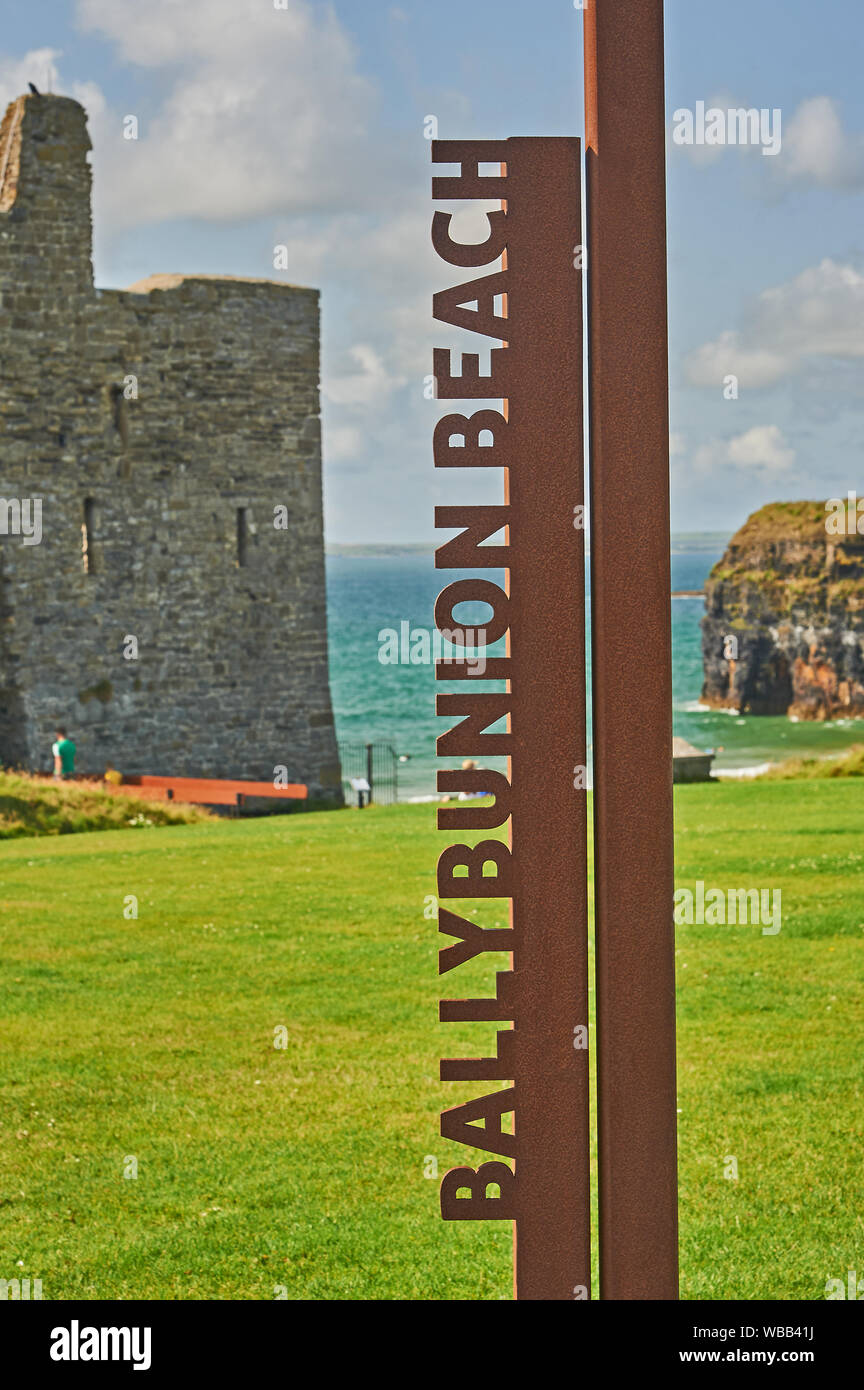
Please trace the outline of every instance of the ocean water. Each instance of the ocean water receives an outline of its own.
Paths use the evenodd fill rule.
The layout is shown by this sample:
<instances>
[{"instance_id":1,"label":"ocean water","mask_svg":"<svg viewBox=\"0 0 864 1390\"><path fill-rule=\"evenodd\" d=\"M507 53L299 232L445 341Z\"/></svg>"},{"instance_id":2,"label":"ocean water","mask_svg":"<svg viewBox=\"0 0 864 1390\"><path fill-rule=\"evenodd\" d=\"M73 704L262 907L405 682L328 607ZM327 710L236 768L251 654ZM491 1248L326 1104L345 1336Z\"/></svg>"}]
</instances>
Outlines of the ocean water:
<instances>
[{"instance_id":1,"label":"ocean water","mask_svg":"<svg viewBox=\"0 0 864 1390\"><path fill-rule=\"evenodd\" d=\"M460 575L457 571L435 571L431 554L390 556L330 555L327 560L330 678L339 741L389 744L408 761L398 764L399 799L435 796L435 773L442 766L459 766L460 760L437 759L434 740L453 722L435 715L435 690L454 691L460 687L435 681L433 664L382 664L379 633L388 628L398 633L407 622L417 651L423 639L416 636L417 630L434 631L433 606L440 589ZM864 739L864 722L845 720L827 724L795 723L783 717L741 716L699 708L702 673L700 621L705 609L702 598L672 598L673 690L673 731L701 749L715 749L715 770L733 775L788 756L830 754ZM701 588L720 552L686 551L672 554L672 590ZM458 614L463 621L480 620L489 610L477 604L472 613L466 605ZM501 687L478 681L473 688L493 690ZM504 768L503 760L488 759L488 766ZM489 571L489 578L502 583L503 574Z\"/></svg>"}]
</instances>

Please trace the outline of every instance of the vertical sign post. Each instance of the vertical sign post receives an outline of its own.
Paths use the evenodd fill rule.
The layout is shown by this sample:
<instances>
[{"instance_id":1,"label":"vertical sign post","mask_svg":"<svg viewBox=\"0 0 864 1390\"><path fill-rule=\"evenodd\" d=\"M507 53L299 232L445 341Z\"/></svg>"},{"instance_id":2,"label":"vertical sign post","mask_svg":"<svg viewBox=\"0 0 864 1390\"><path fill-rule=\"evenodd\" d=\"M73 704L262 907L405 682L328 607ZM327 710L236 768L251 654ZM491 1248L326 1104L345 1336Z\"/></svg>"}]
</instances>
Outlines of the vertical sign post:
<instances>
[{"instance_id":1,"label":"vertical sign post","mask_svg":"<svg viewBox=\"0 0 864 1390\"><path fill-rule=\"evenodd\" d=\"M459 942L441 951L442 973L484 951L512 951L513 971L498 973L494 999L441 1001L442 1020L513 1022L498 1034L496 1057L442 1061L442 1080L515 1083L444 1112L441 1134L497 1155L496 1161L447 1173L440 1194L445 1219L515 1219L516 1296L521 1299L572 1300L590 1296L588 1063L587 856L582 414L580 169L578 140L519 138L499 142L434 142L433 162L460 165L459 176L432 180L435 199L503 198L502 210L488 215L489 238L478 246L453 242L447 213L435 213L432 243L450 265L480 267L503 258L503 268L435 295L435 318L506 343L491 350L492 376L480 376L478 355L462 354L461 372L453 376L449 350L437 350L434 363L438 398L506 400L506 409L445 416L435 429L435 466L503 469L504 506L437 508L436 526L462 530L436 552L438 568L507 569L506 591L485 578L455 580L435 604L439 631L460 633L454 610L465 600L483 601L493 612L481 630L487 644L507 635L508 655L487 660L479 679L506 681L504 693L472 692L476 667L438 663L438 679L461 681L460 693L439 695L438 712L462 720L439 739L438 755L451 757L507 755L510 775L466 770L439 773L439 791L493 792L495 806L440 810L440 828L473 832L510 824L509 846L498 839L449 846L438 864L439 929ZM447 898L510 899L510 929L482 927L446 909ZM507 545L481 545L506 527ZM508 732L487 732L506 717ZM499 167L493 177L479 171L490 163ZM513 1133L502 1120L513 1113Z\"/></svg>"},{"instance_id":2,"label":"vertical sign post","mask_svg":"<svg viewBox=\"0 0 864 1390\"><path fill-rule=\"evenodd\" d=\"M435 428L435 467L503 469L504 505L436 508L436 525L460 531L435 554L438 568L507 570L506 590L485 578L456 579L438 598L435 623L454 640L470 640L455 611L469 599L490 606L480 634L487 645L507 635L507 654L478 663L437 663L436 678L461 683L458 693L438 696L438 713L459 720L437 743L441 757L508 756L509 776L470 767L438 774L441 792L492 792L493 806L441 809L440 828L481 833L510 823L510 836L450 845L438 861L439 930L454 941L440 952L442 974L484 952L511 951L512 970L498 973L494 998L441 1001L441 1020L512 1023L497 1033L496 1056L443 1061L441 1079L471 1083L514 1082L443 1112L442 1135L493 1154L495 1160L446 1173L440 1195L445 1219L514 1219L517 1298L582 1299L590 1296L586 852L584 612L582 531L581 266L578 142L564 139L514 139L496 142L435 142L432 162L459 165L459 176L432 180L434 198L504 200L480 245L453 241L448 213L436 212L432 240L443 260L457 267L503 266L435 296L435 318L505 344L491 350L491 375L480 376L479 355L465 352L454 376L449 351L436 350L434 368L439 399L504 400L505 409L446 415ZM600 1291L609 1300L677 1298L677 1214L665 184L662 0L591 0L585 15L587 150L593 713L594 726ZM445 907L448 899L510 899L510 928L484 926ZM477 692L474 678L506 683L504 692ZM504 528L506 545L484 544Z\"/></svg>"},{"instance_id":3,"label":"vertical sign post","mask_svg":"<svg viewBox=\"0 0 864 1390\"><path fill-rule=\"evenodd\" d=\"M670 609L663 0L592 0L584 15L587 163L593 707L600 1241L600 1289L602 1299L677 1299L677 1209Z\"/></svg>"}]
</instances>

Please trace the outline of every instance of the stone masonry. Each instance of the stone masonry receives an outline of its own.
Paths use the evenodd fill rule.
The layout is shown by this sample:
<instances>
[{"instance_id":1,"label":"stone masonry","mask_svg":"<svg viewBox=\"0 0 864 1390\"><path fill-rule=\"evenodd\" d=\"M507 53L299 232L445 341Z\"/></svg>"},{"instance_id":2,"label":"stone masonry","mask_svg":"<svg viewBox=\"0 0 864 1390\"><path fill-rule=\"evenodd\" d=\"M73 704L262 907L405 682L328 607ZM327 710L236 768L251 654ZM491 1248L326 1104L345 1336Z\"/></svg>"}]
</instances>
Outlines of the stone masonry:
<instances>
[{"instance_id":1,"label":"stone masonry","mask_svg":"<svg viewBox=\"0 0 864 1390\"><path fill-rule=\"evenodd\" d=\"M341 780L328 680L321 480L318 291L262 280L160 274L122 291L94 289L92 277L89 142L84 109L72 99L24 95L8 106L0 131L0 764L48 770L54 727L63 724L78 745L78 770L98 775L110 764L122 772L269 779L280 766L317 796L341 800ZM41 500L41 541L15 533L16 506L29 500L32 518Z\"/></svg>"}]
</instances>

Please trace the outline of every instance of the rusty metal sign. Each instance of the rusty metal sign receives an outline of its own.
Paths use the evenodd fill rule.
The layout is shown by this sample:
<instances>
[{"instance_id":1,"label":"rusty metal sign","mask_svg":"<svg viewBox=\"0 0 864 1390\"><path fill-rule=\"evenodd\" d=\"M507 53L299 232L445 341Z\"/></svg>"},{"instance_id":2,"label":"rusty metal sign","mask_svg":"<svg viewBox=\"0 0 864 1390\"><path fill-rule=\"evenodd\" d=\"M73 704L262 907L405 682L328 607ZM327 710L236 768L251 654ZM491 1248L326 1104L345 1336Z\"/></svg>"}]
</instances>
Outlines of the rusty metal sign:
<instances>
[{"instance_id":1,"label":"rusty metal sign","mask_svg":"<svg viewBox=\"0 0 864 1390\"><path fill-rule=\"evenodd\" d=\"M672 723L664 81L662 0L605 0L585 13L586 166L588 227L590 459L598 1112L601 1297L607 1299L677 1299L677 1170L673 897ZM626 499L627 526L620 525L620 507Z\"/></svg>"},{"instance_id":2,"label":"rusty metal sign","mask_svg":"<svg viewBox=\"0 0 864 1390\"><path fill-rule=\"evenodd\" d=\"M433 196L440 200L502 198L502 209L489 215L489 237L480 247L454 243L448 213L435 213L432 242L449 265L474 268L502 259L503 267L435 295L434 315L442 321L506 343L491 349L492 377L479 375L479 354L462 354L460 374L451 375L450 350L436 350L434 368L439 399L505 399L506 409L446 415L435 428L435 466L503 469L504 506L437 508L436 526L463 529L435 556L438 568L507 568L506 591L485 578L455 580L436 602L436 626L447 633L460 629L453 610L467 600L487 602L492 612L483 632L486 646L507 634L508 655L487 660L483 677L507 683L502 693L472 692L470 666L437 665L439 680L461 680L459 692L438 695L438 713L458 722L438 740L439 756L480 758L507 755L508 776L459 770L438 774L440 791L494 791L494 808L441 809L439 827L458 832L485 830L510 822L509 845L495 838L446 848L438 863L439 928L456 942L441 951L442 973L482 952L512 950L512 970L498 973L495 998L441 1001L441 1020L513 1023L498 1032L495 1057L442 1061L442 1080L515 1084L506 1090L478 1085L478 1098L444 1112L441 1134L496 1156L478 1169L456 1168L442 1181L441 1206L445 1219L514 1219L517 1297L532 1299L587 1298L590 1290L588 1093L587 830L585 780L573 774L585 764L585 659L582 416L580 169L579 142L572 139L515 138L499 142L434 142L433 162L459 165L459 175L433 179ZM510 929L479 926L445 907L452 898L510 899ZM506 526L506 546L480 546ZM505 296L507 317L494 311L499 296ZM507 732L487 731L506 716ZM513 1133L503 1117L514 1114Z\"/></svg>"},{"instance_id":3,"label":"rusty metal sign","mask_svg":"<svg viewBox=\"0 0 864 1390\"><path fill-rule=\"evenodd\" d=\"M511 970L497 972L494 998L442 1000L441 1020L501 1024L494 1055L442 1061L441 1079L476 1086L474 1097L442 1114L441 1135L490 1154L489 1161L448 1171L440 1188L445 1220L513 1220L517 1299L588 1299L591 1291L586 750L580 148L575 138L513 138L503 141L434 141L432 161L459 171L432 179L435 200L501 199L480 245L455 240L450 212L435 212L431 239L443 261L472 273L433 299L436 320L490 338L491 374L481 375L479 354L465 352L455 373L449 348L433 354L437 396L477 404L437 422L433 444L435 467L502 469L503 505L437 507L435 525L459 532L436 553L436 567L481 571L448 584L435 604L438 630L469 639L455 612L467 600L487 603L491 615L479 631L486 646L506 637L507 653L479 664L438 662L436 679L461 685L436 701L452 726L438 741L439 756L472 759L468 768L438 773L440 792L492 793L494 805L441 808L438 827L460 836L509 826L509 838L451 844L440 856L437 875L442 975L486 952L511 952ZM587 244L596 902L598 1122L601 1298L677 1298L677 1240L665 194L662 0L607 0L585 11ZM507 930L482 921L495 899L510 900ZM475 768L488 756L507 756L508 775ZM478 901L479 921L451 910L464 899ZM504 589L482 573L494 567L508 574ZM471 688L476 677L504 686L492 693ZM504 528L505 545L484 545Z\"/></svg>"}]
</instances>

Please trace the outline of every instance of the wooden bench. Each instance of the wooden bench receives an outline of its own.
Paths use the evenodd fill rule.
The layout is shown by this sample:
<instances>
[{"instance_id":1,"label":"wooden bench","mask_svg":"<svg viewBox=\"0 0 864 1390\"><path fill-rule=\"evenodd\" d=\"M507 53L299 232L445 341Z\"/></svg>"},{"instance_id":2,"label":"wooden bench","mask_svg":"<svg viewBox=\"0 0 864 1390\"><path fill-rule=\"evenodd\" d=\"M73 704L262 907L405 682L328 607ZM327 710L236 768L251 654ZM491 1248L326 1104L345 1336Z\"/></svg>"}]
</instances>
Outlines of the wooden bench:
<instances>
[{"instance_id":1,"label":"wooden bench","mask_svg":"<svg viewBox=\"0 0 864 1390\"><path fill-rule=\"evenodd\" d=\"M287 800L304 800L308 798L308 789L303 783L277 787L269 782L146 775L126 777L120 785L104 784L113 792L152 800L167 801L175 800L191 804L241 807L247 798Z\"/></svg>"}]
</instances>

